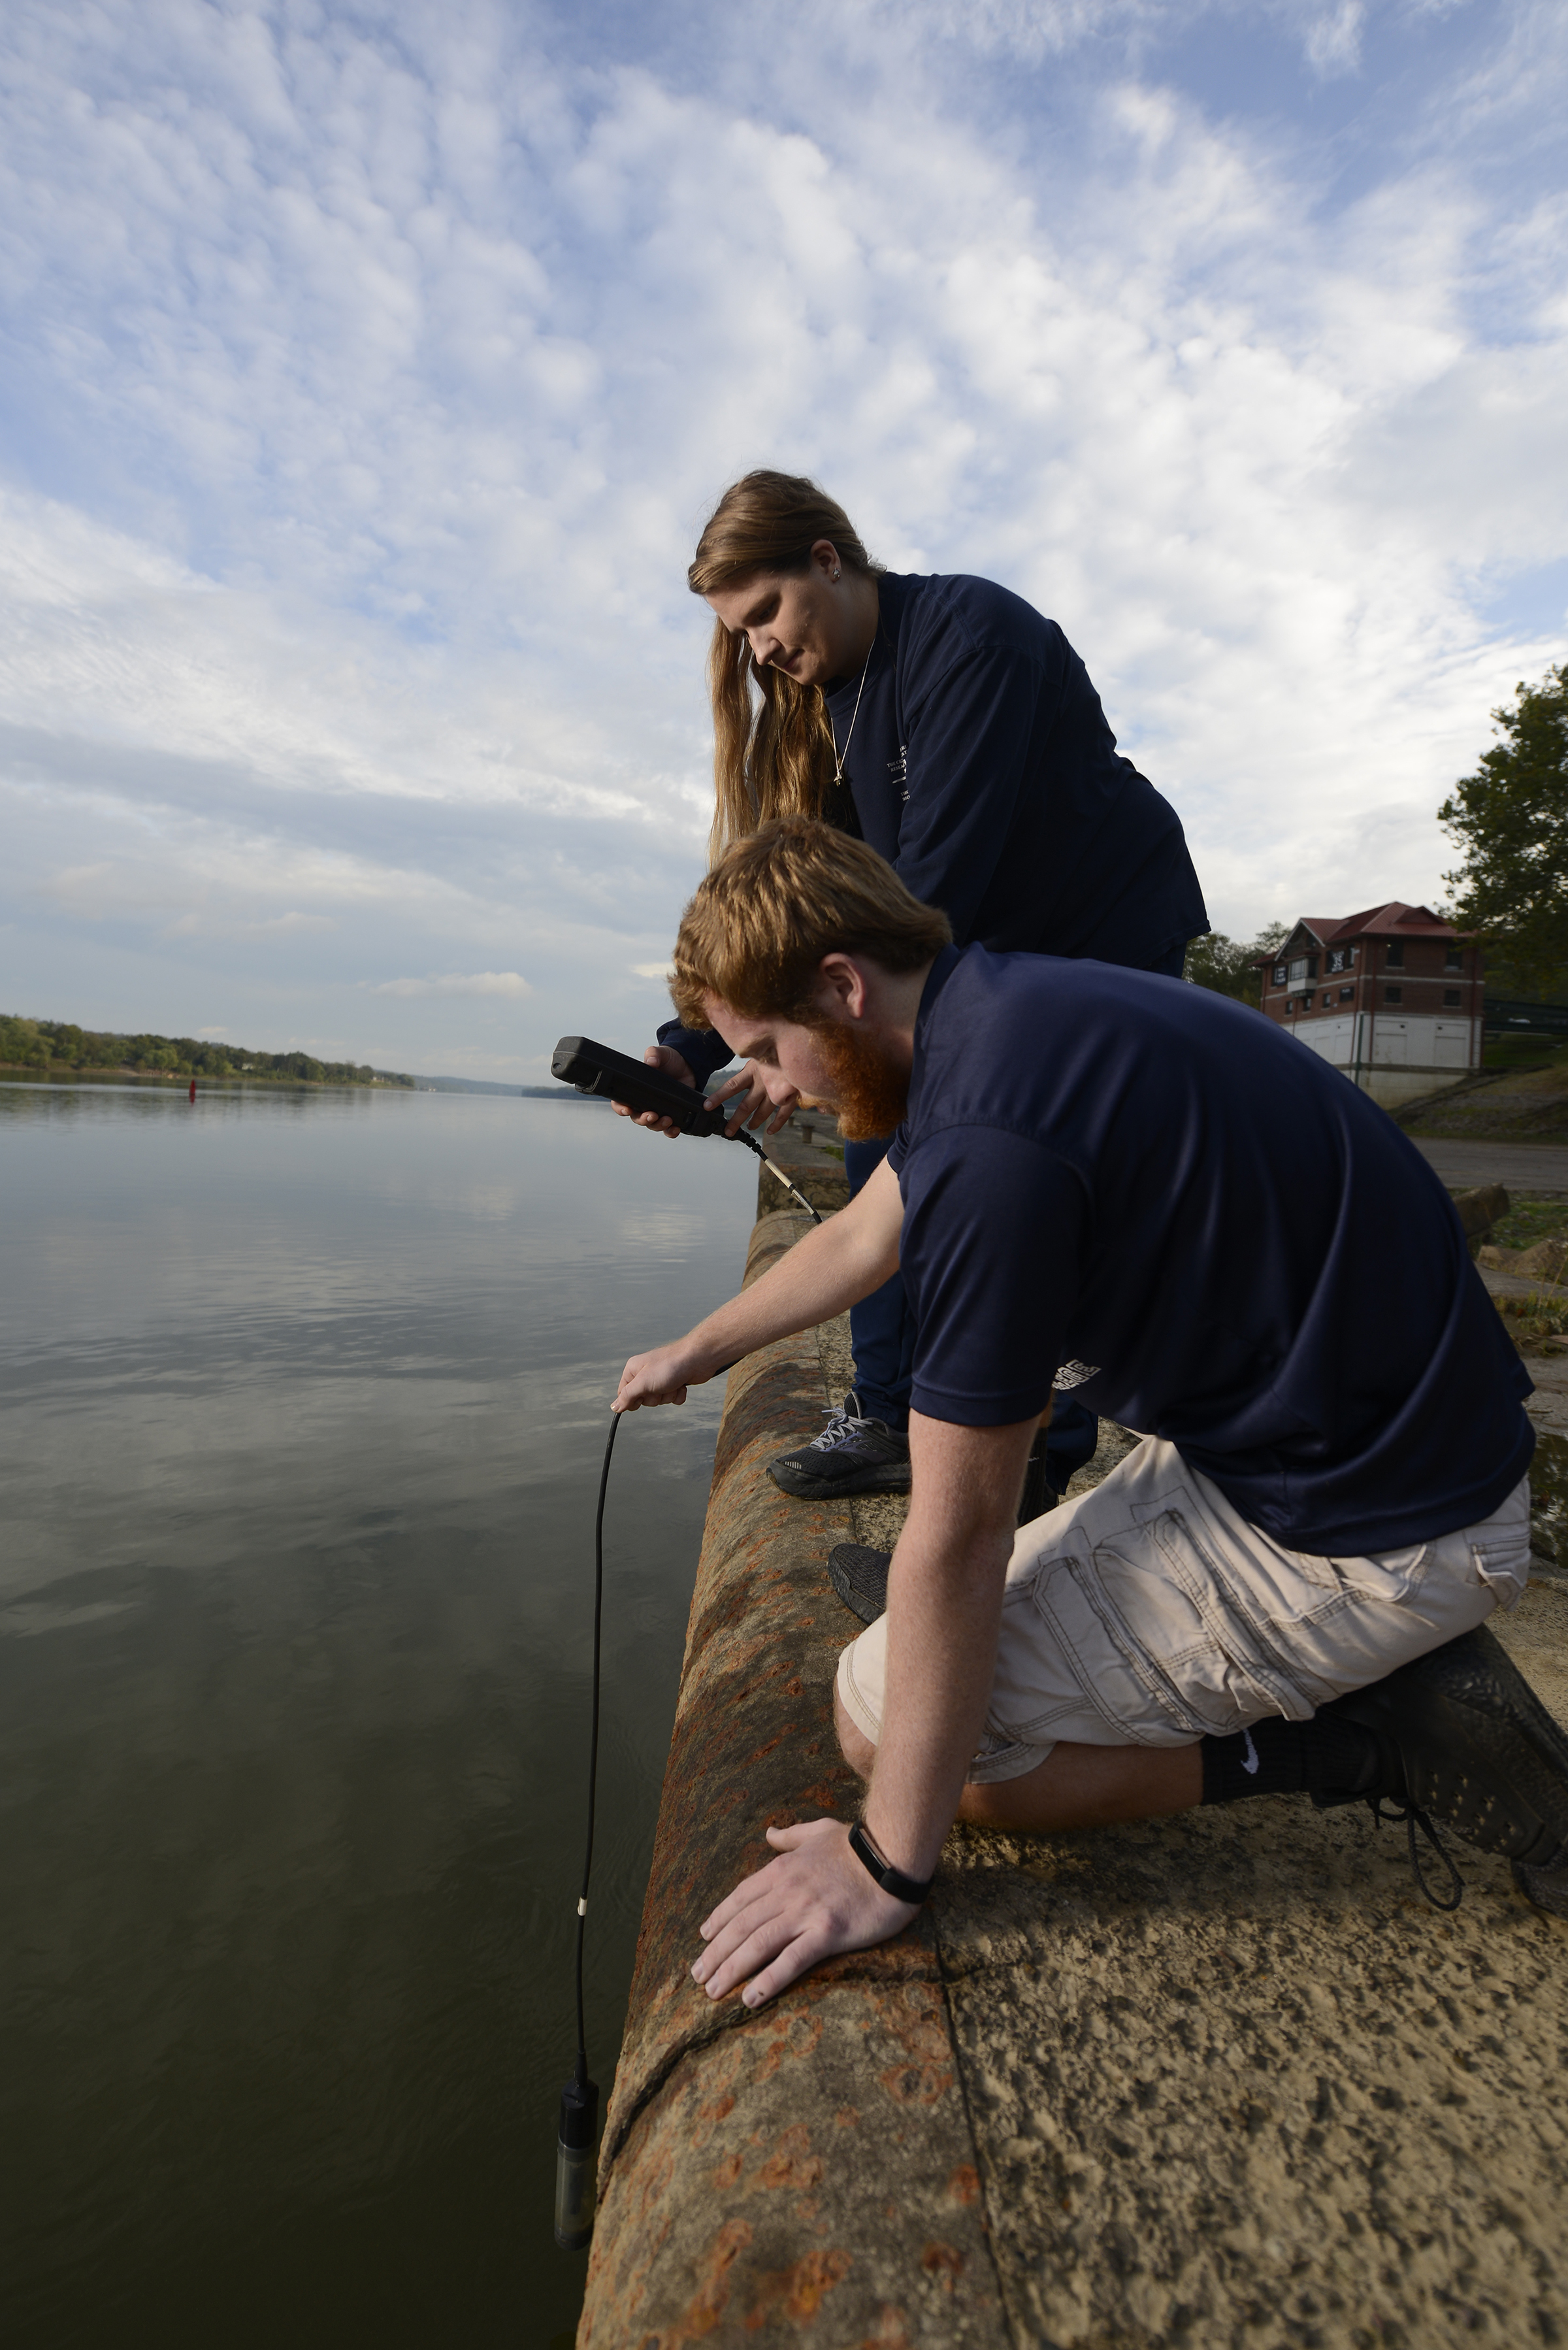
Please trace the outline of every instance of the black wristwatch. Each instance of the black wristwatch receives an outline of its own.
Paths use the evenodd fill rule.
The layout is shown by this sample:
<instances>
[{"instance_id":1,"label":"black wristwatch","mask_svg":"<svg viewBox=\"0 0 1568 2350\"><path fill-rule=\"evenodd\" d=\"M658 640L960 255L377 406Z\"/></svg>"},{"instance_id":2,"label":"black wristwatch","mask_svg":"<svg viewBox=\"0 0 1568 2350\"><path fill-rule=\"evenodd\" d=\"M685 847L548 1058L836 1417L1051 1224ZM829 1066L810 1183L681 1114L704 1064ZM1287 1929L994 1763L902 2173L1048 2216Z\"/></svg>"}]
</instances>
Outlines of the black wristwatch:
<instances>
[{"instance_id":1,"label":"black wristwatch","mask_svg":"<svg viewBox=\"0 0 1568 2350\"><path fill-rule=\"evenodd\" d=\"M875 1844L863 1821L855 1823L850 1831L848 1842L856 1856L882 1889L899 1901L915 1906L922 1905L930 1894L935 1878L918 1880L886 1861Z\"/></svg>"}]
</instances>

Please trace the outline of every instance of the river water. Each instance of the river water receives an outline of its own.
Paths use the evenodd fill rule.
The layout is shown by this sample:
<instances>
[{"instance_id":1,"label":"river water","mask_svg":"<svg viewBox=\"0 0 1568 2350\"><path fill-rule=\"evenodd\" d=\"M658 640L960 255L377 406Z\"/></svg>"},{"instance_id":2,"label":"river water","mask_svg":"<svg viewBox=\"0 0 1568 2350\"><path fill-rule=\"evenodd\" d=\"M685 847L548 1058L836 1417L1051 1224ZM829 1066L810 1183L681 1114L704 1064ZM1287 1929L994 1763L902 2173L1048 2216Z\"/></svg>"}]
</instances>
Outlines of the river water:
<instances>
[{"instance_id":1,"label":"river water","mask_svg":"<svg viewBox=\"0 0 1568 2350\"><path fill-rule=\"evenodd\" d=\"M570 2336L586 2263L552 2247L555 2099L574 2052L570 1963L583 1814L593 1506L611 1393L625 1354L685 1326L734 1287L755 1203L750 1155L634 1134L590 1102L370 1092L228 1093L0 1085L0 2273L9 2350L277 2350L552 2345ZM606 1706L588 1996L594 2071L607 2092L629 1971L723 1382L676 1410L636 1415L618 1441L607 1522Z\"/></svg>"}]
</instances>

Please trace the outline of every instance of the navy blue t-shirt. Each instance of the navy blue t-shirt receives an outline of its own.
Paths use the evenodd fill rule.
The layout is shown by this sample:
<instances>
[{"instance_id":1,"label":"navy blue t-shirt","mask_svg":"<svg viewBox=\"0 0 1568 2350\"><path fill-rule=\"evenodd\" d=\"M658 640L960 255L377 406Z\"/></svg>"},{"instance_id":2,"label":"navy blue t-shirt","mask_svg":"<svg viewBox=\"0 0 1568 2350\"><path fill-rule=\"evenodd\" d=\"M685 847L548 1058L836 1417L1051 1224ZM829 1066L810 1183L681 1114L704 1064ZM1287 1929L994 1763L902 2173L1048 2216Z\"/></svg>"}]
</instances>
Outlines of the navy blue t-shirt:
<instances>
[{"instance_id":1,"label":"navy blue t-shirt","mask_svg":"<svg viewBox=\"0 0 1568 2350\"><path fill-rule=\"evenodd\" d=\"M1532 1385L1469 1258L1457 1214L1430 1167L1385 1112L1337 1071L1260 1014L1207 990L1092 961L993 955L978 947L938 957L919 1014L908 1115L888 1152L905 1202L900 1265L919 1329L912 1403L925 1416L970 1426L1010 1425L1043 1410L1056 1374L1092 1411L1170 1440L1242 1513L1288 1547L1324 1555L1364 1555L1431 1539L1490 1515L1527 1470L1534 1437L1521 1404Z\"/></svg>"},{"instance_id":2,"label":"navy blue t-shirt","mask_svg":"<svg viewBox=\"0 0 1568 2350\"><path fill-rule=\"evenodd\" d=\"M1058 626L1009 590L972 576L880 576L878 632L863 676L843 681L826 698L849 791L824 813L864 838L890 863L915 897L947 912L958 944L1096 959L1147 971L1209 924L1177 812L1121 754L1085 667ZM658 1034L683 1055L700 1082L730 1055L722 1039L669 1023Z\"/></svg>"}]
</instances>

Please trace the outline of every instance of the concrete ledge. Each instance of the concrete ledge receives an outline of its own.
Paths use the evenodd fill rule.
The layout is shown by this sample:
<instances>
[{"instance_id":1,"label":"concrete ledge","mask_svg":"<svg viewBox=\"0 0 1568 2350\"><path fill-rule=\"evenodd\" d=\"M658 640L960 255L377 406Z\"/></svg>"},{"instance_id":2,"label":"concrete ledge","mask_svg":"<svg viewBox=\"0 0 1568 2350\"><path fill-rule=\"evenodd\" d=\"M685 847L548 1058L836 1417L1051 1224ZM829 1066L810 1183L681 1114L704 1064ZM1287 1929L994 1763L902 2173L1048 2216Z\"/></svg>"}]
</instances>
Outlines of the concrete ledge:
<instances>
[{"instance_id":1,"label":"concrete ledge","mask_svg":"<svg viewBox=\"0 0 1568 2350\"><path fill-rule=\"evenodd\" d=\"M850 1807L855 1783L836 1760L828 1700L836 1650L856 1629L826 1583L826 1551L848 1533L848 1512L785 1501L764 1477L766 1460L817 1426L826 1390L815 1336L773 1348L731 1375L625 2045L606 2126L602 2202L579 2340L585 2350L656 2350L797 2334L826 2349L960 2344L1056 2350L1416 2350L1459 2337L1506 2345L1568 2341L1568 2126L1560 2088L1568 2029L1568 1932L1522 1902L1503 1863L1454 1846L1469 1888L1459 1914L1442 1918L1415 1890L1401 1830L1376 1830L1363 1807L1324 1814L1290 1797L1047 1841L955 1831L930 1908L899 1941L825 1969L755 2017L732 2000L715 2009L689 1980L698 1919L764 1852L766 1823ZM1568 1592L1537 1586L1498 1629L1548 1702L1568 1713ZM769 1216L756 1230L752 1278L805 1228L804 1217Z\"/></svg>"},{"instance_id":2,"label":"concrete ledge","mask_svg":"<svg viewBox=\"0 0 1568 2350\"><path fill-rule=\"evenodd\" d=\"M742 2342L759 2327L826 2344L997 2346L1008 2341L979 2199L979 2177L930 1918L893 1943L827 1966L755 2016L732 1997L716 2008L689 1977L701 1919L742 1875L766 1860L765 1825L854 1809L857 1783L837 1757L830 1695L838 1650L854 1630L822 1571L827 1548L851 1534L847 1508L789 1501L764 1476L768 1459L820 1429L826 1396L817 1339L810 1336L769 1348L731 1373L624 2043L601 2152L602 2197L578 2340L583 2350L669 2350L691 2341ZM758 1222L747 1266L749 1283L807 1227L805 1216L775 1214Z\"/></svg>"}]
</instances>

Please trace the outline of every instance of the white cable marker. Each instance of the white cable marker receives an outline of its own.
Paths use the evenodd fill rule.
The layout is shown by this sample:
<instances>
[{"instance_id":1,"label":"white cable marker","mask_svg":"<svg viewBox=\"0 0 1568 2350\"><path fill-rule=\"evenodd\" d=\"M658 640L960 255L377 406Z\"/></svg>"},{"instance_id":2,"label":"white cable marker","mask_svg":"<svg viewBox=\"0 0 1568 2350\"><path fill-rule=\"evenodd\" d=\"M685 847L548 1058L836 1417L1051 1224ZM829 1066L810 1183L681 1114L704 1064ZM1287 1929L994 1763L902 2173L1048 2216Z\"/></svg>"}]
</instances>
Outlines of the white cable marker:
<instances>
[{"instance_id":1,"label":"white cable marker","mask_svg":"<svg viewBox=\"0 0 1568 2350\"><path fill-rule=\"evenodd\" d=\"M576 1914L581 1918L587 1917L587 1902L586 1898L580 1898L576 1906Z\"/></svg>"}]
</instances>

